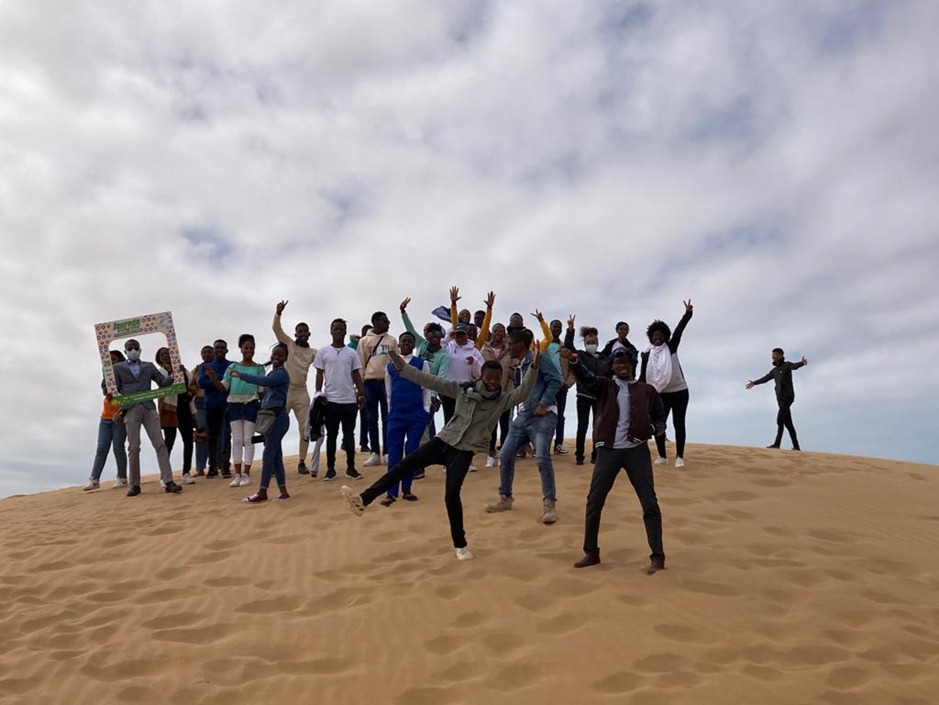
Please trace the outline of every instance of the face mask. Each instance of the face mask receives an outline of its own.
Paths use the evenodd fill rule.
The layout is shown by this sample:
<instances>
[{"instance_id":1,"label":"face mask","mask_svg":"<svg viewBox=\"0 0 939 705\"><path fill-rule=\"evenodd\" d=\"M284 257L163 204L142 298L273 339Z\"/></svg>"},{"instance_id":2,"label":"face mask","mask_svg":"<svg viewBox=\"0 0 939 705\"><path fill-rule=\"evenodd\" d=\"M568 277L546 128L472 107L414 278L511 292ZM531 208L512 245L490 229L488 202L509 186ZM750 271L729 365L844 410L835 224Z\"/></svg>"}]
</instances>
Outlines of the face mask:
<instances>
[{"instance_id":1,"label":"face mask","mask_svg":"<svg viewBox=\"0 0 939 705\"><path fill-rule=\"evenodd\" d=\"M585 344L585 348L586 352L591 353L596 353L598 349L598 344Z\"/></svg>"},{"instance_id":2,"label":"face mask","mask_svg":"<svg viewBox=\"0 0 939 705\"><path fill-rule=\"evenodd\" d=\"M138 361L140 357L140 349L132 349L127 351L127 356L130 361Z\"/></svg>"}]
</instances>

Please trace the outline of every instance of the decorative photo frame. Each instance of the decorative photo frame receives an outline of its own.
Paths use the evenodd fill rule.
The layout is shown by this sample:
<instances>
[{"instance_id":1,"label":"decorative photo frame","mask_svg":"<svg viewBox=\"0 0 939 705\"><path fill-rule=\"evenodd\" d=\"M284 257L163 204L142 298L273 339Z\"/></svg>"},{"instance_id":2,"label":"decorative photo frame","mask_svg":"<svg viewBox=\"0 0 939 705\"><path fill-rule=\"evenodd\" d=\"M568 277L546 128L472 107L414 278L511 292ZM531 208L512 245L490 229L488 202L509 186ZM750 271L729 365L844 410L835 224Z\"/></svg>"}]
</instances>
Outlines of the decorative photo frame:
<instances>
[{"instance_id":1,"label":"decorative photo frame","mask_svg":"<svg viewBox=\"0 0 939 705\"><path fill-rule=\"evenodd\" d=\"M150 400L186 392L186 387L177 340L171 312L168 311L95 324L95 331L106 391L113 396L112 405L116 406ZM163 333L166 338L173 370L173 384L153 390L125 395L119 395L110 357L110 345L113 341L150 333Z\"/></svg>"}]
</instances>

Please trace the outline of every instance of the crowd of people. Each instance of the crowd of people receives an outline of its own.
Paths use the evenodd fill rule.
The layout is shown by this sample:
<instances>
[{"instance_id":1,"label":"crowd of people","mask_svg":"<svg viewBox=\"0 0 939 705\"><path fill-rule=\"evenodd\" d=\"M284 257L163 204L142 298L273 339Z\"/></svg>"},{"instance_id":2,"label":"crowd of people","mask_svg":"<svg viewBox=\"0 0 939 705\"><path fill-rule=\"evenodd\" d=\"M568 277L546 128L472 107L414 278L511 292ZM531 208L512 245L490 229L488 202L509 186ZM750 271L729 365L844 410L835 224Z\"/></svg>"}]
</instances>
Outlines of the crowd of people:
<instances>
[{"instance_id":1,"label":"crowd of people","mask_svg":"<svg viewBox=\"0 0 939 705\"><path fill-rule=\"evenodd\" d=\"M319 477L321 446L325 444L325 482L337 479L337 449L344 451L346 479L362 480L356 465L356 426L363 467L385 466L388 472L359 494L346 484L340 490L358 516L378 497L386 508L399 500L417 502L414 485L431 465L445 466L445 502L457 559L472 559L465 536L460 491L466 475L485 459L485 468L499 467L499 496L484 509L493 514L512 510L515 462L531 456L540 473L542 494L541 521L549 525L559 520L552 455L564 455L567 399L570 388L576 388L575 464L594 466L587 503L584 554L577 567L599 563L598 532L603 504L620 469L624 469L639 498L651 553L650 574L665 567L661 517L655 493L648 439L655 438L656 466L668 463L665 432L669 416L674 433L676 467L683 467L689 393L677 352L694 309L689 299L674 331L660 319L647 327L648 344L641 353L629 339L630 327L624 320L616 324L614 337L601 346L597 327L575 325L575 318L547 320L539 310L534 311L540 342L516 311L505 324L492 321L495 295L490 291L479 310L460 309L459 288L450 288L450 307L434 309L434 318L417 331L408 313L409 297L398 305L404 331L394 337L387 313L377 310L359 335L348 336L347 321L337 318L329 324L330 343L318 350L310 345L310 325L299 321L288 336L281 321L288 302L277 303L271 328L277 342L267 363L257 362L255 336L245 333L238 338L239 361L230 360L227 341L219 339L201 349L201 361L191 370L182 368L185 392L124 404L106 394L100 422L97 450L86 491L98 491L109 448L117 464L117 483L131 498L140 494L140 431L143 426L156 453L164 492L177 493L200 477L227 480L230 487L251 486L255 443L265 443L258 489L241 500L252 505L267 501L270 482L277 481L277 500L289 499L282 445L292 415L300 431L297 475ZM140 343L132 339L110 354L120 396L171 385L174 373L167 348L158 349L154 363L141 361ZM799 449L790 417L791 372L803 362L777 366L777 392L782 385L787 404L780 403L780 436L785 425ZM174 481L169 457L178 436L183 446L181 485ZM587 431L592 422L593 432L588 455ZM309 370L315 373L311 398ZM748 386L773 378L773 372Z\"/></svg>"}]
</instances>

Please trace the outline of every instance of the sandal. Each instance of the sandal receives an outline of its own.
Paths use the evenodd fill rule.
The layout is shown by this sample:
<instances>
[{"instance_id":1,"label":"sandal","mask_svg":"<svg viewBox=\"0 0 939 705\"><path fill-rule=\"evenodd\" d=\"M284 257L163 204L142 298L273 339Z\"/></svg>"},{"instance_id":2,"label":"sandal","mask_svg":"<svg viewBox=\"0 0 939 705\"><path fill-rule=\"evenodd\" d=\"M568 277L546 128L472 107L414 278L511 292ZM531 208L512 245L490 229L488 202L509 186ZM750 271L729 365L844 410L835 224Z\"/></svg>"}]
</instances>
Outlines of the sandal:
<instances>
[{"instance_id":1,"label":"sandal","mask_svg":"<svg viewBox=\"0 0 939 705\"><path fill-rule=\"evenodd\" d=\"M390 506L396 501L395 497L386 496L380 503L381 505L386 507Z\"/></svg>"},{"instance_id":2,"label":"sandal","mask_svg":"<svg viewBox=\"0 0 939 705\"><path fill-rule=\"evenodd\" d=\"M411 493L407 493L403 494L402 498L407 501L413 502L418 500L417 496Z\"/></svg>"}]
</instances>

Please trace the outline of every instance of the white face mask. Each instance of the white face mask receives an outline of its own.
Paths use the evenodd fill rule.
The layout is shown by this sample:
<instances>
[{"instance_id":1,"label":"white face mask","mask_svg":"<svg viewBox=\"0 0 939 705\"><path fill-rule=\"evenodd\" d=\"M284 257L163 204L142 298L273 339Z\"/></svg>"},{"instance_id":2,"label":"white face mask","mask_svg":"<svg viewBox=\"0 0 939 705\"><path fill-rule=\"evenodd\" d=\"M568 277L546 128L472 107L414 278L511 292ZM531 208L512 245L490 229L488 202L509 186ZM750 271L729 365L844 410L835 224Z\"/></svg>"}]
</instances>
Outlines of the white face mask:
<instances>
[{"instance_id":1,"label":"white face mask","mask_svg":"<svg viewBox=\"0 0 939 705\"><path fill-rule=\"evenodd\" d=\"M138 361L140 357L140 349L132 349L127 351L127 356L130 361Z\"/></svg>"},{"instance_id":2,"label":"white face mask","mask_svg":"<svg viewBox=\"0 0 939 705\"><path fill-rule=\"evenodd\" d=\"M591 353L596 353L598 348L598 344L585 344L585 348L586 352Z\"/></svg>"}]
</instances>

